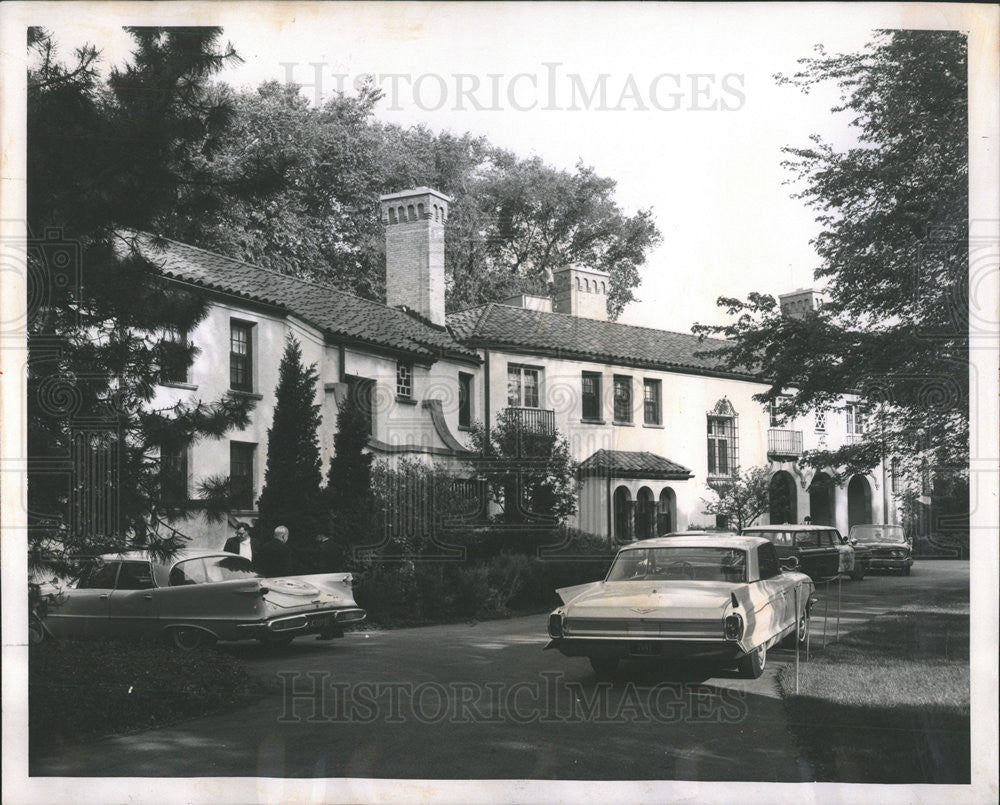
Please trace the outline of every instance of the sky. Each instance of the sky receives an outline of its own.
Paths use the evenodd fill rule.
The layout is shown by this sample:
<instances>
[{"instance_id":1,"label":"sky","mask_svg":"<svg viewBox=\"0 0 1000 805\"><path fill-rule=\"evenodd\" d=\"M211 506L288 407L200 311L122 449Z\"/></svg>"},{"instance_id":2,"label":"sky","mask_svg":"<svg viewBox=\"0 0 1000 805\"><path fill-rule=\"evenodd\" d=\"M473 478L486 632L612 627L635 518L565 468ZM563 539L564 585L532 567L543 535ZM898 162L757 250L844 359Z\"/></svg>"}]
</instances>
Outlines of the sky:
<instances>
[{"instance_id":1,"label":"sky","mask_svg":"<svg viewBox=\"0 0 1000 805\"><path fill-rule=\"evenodd\" d=\"M388 122L485 135L496 144L569 170L581 161L618 182L616 198L627 213L650 208L663 238L642 269L637 302L627 307L620 321L685 332L696 322L720 324L728 320L715 299L758 291L777 294L811 286L818 261L809 241L818 232L814 212L794 197L793 175L782 166L782 147L807 145L812 133L841 146L852 143L847 116L830 113L839 96L833 86L806 93L774 82L775 73L791 73L818 43L831 52L859 50L878 27L907 27L908 5L600 4L248 4L237 7L221 3L194 6L194 13L156 14L159 24L219 24L245 62L219 75L234 86L255 86L265 80L296 80L311 98L320 98L370 73L388 94L377 114ZM46 23L66 49L89 40L103 49L108 62L121 63L131 42L120 26L154 22L143 4L92 6L86 19L59 19Z\"/></svg>"}]
</instances>

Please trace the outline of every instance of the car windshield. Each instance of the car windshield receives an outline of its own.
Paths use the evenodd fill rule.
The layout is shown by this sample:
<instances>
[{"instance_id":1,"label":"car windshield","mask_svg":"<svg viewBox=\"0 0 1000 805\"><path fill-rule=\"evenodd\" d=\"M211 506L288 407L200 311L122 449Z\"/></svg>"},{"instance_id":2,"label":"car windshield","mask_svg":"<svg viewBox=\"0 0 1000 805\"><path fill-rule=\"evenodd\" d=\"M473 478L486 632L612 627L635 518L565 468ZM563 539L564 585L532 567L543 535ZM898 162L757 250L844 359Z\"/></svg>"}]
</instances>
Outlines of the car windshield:
<instances>
[{"instance_id":1,"label":"car windshield","mask_svg":"<svg viewBox=\"0 0 1000 805\"><path fill-rule=\"evenodd\" d=\"M618 554L607 576L607 581L677 580L719 581L737 583L746 582L746 554L745 550L717 547L657 547L642 549L624 549Z\"/></svg>"},{"instance_id":2,"label":"car windshield","mask_svg":"<svg viewBox=\"0 0 1000 805\"><path fill-rule=\"evenodd\" d=\"M897 525L858 525L851 528L850 539L856 539L860 543L877 543L881 542L900 543L905 542L905 536L902 527Z\"/></svg>"}]
</instances>

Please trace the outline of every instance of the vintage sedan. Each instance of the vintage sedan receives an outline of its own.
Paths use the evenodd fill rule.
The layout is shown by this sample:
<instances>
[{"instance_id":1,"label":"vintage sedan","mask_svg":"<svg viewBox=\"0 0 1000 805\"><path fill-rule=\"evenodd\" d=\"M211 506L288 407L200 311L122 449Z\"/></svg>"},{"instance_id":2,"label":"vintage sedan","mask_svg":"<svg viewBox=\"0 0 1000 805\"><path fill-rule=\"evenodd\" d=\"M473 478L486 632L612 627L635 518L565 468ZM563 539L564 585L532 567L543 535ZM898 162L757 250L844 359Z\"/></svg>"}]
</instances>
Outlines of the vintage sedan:
<instances>
[{"instance_id":1,"label":"vintage sedan","mask_svg":"<svg viewBox=\"0 0 1000 805\"><path fill-rule=\"evenodd\" d=\"M45 586L42 590L46 604L35 620L33 632L56 637L131 637L156 636L185 651L219 641L235 641L255 638L269 645L284 645L301 635L342 636L344 625L361 622L367 614L354 603L350 573L317 574L279 578L261 578L243 556L222 552L182 552L163 562L143 551L104 555L89 563L75 584Z\"/></svg>"},{"instance_id":2,"label":"vintage sedan","mask_svg":"<svg viewBox=\"0 0 1000 805\"><path fill-rule=\"evenodd\" d=\"M888 524L866 524L853 526L849 533L849 539L855 549L864 548L869 551L868 568L872 570L891 570L898 571L905 575L909 575L913 564L912 549L901 526Z\"/></svg>"},{"instance_id":3,"label":"vintage sedan","mask_svg":"<svg viewBox=\"0 0 1000 805\"><path fill-rule=\"evenodd\" d=\"M839 531L832 526L816 525L781 524L749 527L742 530L744 535L764 537L773 543L780 561L785 562L793 557L798 560L800 570L815 580L825 580L834 579L843 574L849 575L852 580L859 581L864 578L868 552L863 549L859 551L840 535Z\"/></svg>"},{"instance_id":4,"label":"vintage sedan","mask_svg":"<svg viewBox=\"0 0 1000 805\"><path fill-rule=\"evenodd\" d=\"M808 575L781 568L773 543L761 537L706 535L659 537L622 546L604 580L557 590L564 604L550 615L548 630L551 641L546 648L554 648L569 657L587 657L598 677L609 677L623 658L711 660L719 663L735 662L743 675L756 679L764 670L768 649L789 635L805 640L814 586Z\"/></svg>"}]
</instances>

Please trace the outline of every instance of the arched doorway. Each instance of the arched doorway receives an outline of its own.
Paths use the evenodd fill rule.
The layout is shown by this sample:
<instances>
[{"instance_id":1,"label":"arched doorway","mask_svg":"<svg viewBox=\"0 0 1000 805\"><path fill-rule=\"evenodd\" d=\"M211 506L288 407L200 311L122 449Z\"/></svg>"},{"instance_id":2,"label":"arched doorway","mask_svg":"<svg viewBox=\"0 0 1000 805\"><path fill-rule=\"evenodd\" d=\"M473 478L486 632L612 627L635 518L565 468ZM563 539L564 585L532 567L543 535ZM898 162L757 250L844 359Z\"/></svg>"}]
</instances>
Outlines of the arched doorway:
<instances>
[{"instance_id":1,"label":"arched doorway","mask_svg":"<svg viewBox=\"0 0 1000 805\"><path fill-rule=\"evenodd\" d=\"M832 478L824 472L816 472L809 487L810 503L810 514L812 525L834 525L834 508L833 504L834 486Z\"/></svg>"},{"instance_id":2,"label":"arched doorway","mask_svg":"<svg viewBox=\"0 0 1000 805\"><path fill-rule=\"evenodd\" d=\"M647 539L654 536L655 510L654 495L648 487L641 487L637 494L635 514L635 534L637 539Z\"/></svg>"},{"instance_id":3,"label":"arched doorway","mask_svg":"<svg viewBox=\"0 0 1000 805\"><path fill-rule=\"evenodd\" d=\"M661 490L659 498L659 506L657 514L657 527L656 531L657 535L663 535L675 530L677 521L676 512L676 495L670 487L666 487Z\"/></svg>"},{"instance_id":4,"label":"arched doorway","mask_svg":"<svg viewBox=\"0 0 1000 805\"><path fill-rule=\"evenodd\" d=\"M631 495L626 486L620 486L614 491L613 504L614 536L619 541L623 542L632 540L632 506Z\"/></svg>"},{"instance_id":5,"label":"arched doorway","mask_svg":"<svg viewBox=\"0 0 1000 805\"><path fill-rule=\"evenodd\" d=\"M797 496L794 479L791 474L785 471L778 471L772 477L769 484L768 496L769 500L769 523L774 524L795 523L797 515Z\"/></svg>"},{"instance_id":6,"label":"arched doorway","mask_svg":"<svg viewBox=\"0 0 1000 805\"><path fill-rule=\"evenodd\" d=\"M872 523L871 488L866 478L860 475L854 475L848 485L848 528L857 524Z\"/></svg>"}]
</instances>

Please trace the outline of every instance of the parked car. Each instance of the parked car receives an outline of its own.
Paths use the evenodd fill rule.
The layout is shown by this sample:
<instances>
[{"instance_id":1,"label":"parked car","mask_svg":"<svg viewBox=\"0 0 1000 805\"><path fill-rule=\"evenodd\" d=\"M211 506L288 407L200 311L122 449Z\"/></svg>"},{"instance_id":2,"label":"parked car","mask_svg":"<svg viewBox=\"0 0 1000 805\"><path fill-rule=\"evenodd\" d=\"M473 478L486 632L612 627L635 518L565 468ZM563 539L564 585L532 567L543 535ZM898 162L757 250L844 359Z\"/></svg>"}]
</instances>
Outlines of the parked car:
<instances>
[{"instance_id":1,"label":"parked car","mask_svg":"<svg viewBox=\"0 0 1000 805\"><path fill-rule=\"evenodd\" d=\"M104 555L89 563L78 580L67 585L48 585L42 589L46 605L36 619L35 628L53 637L128 637L159 636L180 649L189 650L218 641L235 641L254 638L271 645L283 645L302 635L340 636L344 625L363 621L367 614L354 601L349 573L336 573L273 578L260 578L245 557L223 552L181 553L164 562L141 550L126 553Z\"/></svg>"},{"instance_id":2,"label":"parked car","mask_svg":"<svg viewBox=\"0 0 1000 805\"><path fill-rule=\"evenodd\" d=\"M546 648L554 648L569 657L587 657L598 676L607 678L624 658L704 659L723 663L735 661L743 675L754 679L763 673L768 649L791 634L805 640L814 584L806 575L781 568L774 545L765 538L710 535L698 536L657 537L621 547L605 579L556 591L564 603L550 615L548 630L551 641Z\"/></svg>"},{"instance_id":3,"label":"parked car","mask_svg":"<svg viewBox=\"0 0 1000 805\"><path fill-rule=\"evenodd\" d=\"M913 564L912 545L907 539L901 526L889 524L866 524L853 526L849 532L850 541L856 549L864 548L869 551L867 568L871 570L894 570L909 576Z\"/></svg>"},{"instance_id":4,"label":"parked car","mask_svg":"<svg viewBox=\"0 0 1000 805\"><path fill-rule=\"evenodd\" d=\"M842 537L837 529L830 526L787 524L759 526L742 529L744 535L765 537L773 543L780 561L784 562L794 557L800 569L814 580L828 580L847 573L854 581L863 580L865 573L866 556L864 550L860 553Z\"/></svg>"}]
</instances>

